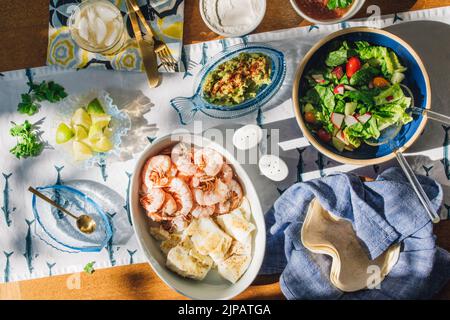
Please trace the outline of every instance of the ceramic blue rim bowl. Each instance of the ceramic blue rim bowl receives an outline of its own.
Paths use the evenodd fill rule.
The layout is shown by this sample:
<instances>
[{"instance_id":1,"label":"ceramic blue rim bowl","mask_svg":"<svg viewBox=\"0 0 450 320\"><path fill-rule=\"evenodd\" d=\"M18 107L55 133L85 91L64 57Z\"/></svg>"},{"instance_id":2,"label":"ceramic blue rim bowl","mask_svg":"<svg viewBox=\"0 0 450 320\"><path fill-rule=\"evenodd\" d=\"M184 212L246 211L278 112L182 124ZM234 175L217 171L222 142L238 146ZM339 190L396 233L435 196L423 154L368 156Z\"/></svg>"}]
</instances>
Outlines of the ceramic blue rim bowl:
<instances>
[{"instance_id":1,"label":"ceramic blue rim bowl","mask_svg":"<svg viewBox=\"0 0 450 320\"><path fill-rule=\"evenodd\" d=\"M403 65L408 69L405 73L405 79L403 83L410 88L414 96L415 106L424 109L430 109L431 101L431 91L429 77L422 61L410 45L397 36L381 29L364 28L350 28L331 34L320 41L308 52L298 67L293 87L293 99L294 111L299 125L304 135L313 146L326 156L341 163L356 165L375 165L393 159L395 154L388 144L375 147L364 144L359 148L351 152L346 150L340 152L330 145L323 142L307 128L300 107L299 99L304 95L303 82L303 74L316 64L320 62L329 51L336 41L356 41L360 40L390 48L398 55ZM399 151L404 151L415 142L422 132L427 121L427 117L423 115L413 115L414 120L403 127L395 139Z\"/></svg>"},{"instance_id":2,"label":"ceramic blue rim bowl","mask_svg":"<svg viewBox=\"0 0 450 320\"><path fill-rule=\"evenodd\" d=\"M185 125L193 121L197 112L200 111L210 116L214 117L215 112L218 118L227 119L235 118L256 110L270 100L278 91L282 84L286 74L286 65L283 53L269 46L261 44L241 44L232 46L212 57L199 73L196 77L194 84L195 91L193 97L178 97L171 100L171 104L178 114L181 123ZM247 100L240 104L233 106L222 106L209 103L204 99L202 90L205 81L209 73L213 71L221 64L243 53L259 53L264 54L270 58L271 62L271 83L260 88L255 98Z\"/></svg>"}]
</instances>

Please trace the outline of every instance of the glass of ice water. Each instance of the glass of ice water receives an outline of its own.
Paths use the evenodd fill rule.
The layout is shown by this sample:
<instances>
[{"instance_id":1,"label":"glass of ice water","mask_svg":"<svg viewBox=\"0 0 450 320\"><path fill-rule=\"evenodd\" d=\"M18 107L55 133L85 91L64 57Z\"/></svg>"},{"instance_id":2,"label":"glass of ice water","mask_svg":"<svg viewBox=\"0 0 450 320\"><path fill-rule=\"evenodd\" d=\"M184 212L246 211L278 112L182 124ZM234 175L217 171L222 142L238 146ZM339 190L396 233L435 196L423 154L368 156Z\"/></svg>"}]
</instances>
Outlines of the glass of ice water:
<instances>
[{"instance_id":1,"label":"glass of ice water","mask_svg":"<svg viewBox=\"0 0 450 320\"><path fill-rule=\"evenodd\" d=\"M106 54L112 54L120 50L124 45L126 35L124 21L121 13L119 9L109 1L105 0L87 0L82 2L71 14L68 25L73 39L80 47L90 52Z\"/></svg>"}]
</instances>

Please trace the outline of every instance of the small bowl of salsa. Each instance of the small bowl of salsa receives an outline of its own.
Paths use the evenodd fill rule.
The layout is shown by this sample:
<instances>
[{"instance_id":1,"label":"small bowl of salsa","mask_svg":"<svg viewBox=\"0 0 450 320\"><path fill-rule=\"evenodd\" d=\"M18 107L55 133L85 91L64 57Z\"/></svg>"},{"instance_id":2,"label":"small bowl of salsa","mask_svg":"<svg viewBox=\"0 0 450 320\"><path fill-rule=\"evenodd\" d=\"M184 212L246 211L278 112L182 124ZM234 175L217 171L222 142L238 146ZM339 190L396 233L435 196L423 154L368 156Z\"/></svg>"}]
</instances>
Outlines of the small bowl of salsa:
<instances>
[{"instance_id":1,"label":"small bowl of salsa","mask_svg":"<svg viewBox=\"0 0 450 320\"><path fill-rule=\"evenodd\" d=\"M297 13L305 19L315 24L332 24L341 22L349 19L355 15L362 7L365 1L366 0L291 0L290 2Z\"/></svg>"}]
</instances>

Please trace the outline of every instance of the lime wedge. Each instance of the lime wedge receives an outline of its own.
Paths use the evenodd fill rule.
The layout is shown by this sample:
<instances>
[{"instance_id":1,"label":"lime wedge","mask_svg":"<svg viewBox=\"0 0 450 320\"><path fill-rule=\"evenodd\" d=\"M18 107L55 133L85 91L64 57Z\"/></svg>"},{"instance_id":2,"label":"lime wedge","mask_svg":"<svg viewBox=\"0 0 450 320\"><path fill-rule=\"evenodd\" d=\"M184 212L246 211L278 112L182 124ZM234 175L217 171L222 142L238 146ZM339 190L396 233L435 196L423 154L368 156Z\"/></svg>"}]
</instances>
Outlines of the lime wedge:
<instances>
[{"instance_id":1,"label":"lime wedge","mask_svg":"<svg viewBox=\"0 0 450 320\"><path fill-rule=\"evenodd\" d=\"M96 98L90 102L87 107L87 110L88 114L92 115L93 114L105 114L105 112L103 108L100 103L100 101Z\"/></svg>"},{"instance_id":2,"label":"lime wedge","mask_svg":"<svg viewBox=\"0 0 450 320\"><path fill-rule=\"evenodd\" d=\"M92 114L91 116L93 125L96 125L103 129L104 128L108 126L111 120L111 116L107 114Z\"/></svg>"},{"instance_id":3,"label":"lime wedge","mask_svg":"<svg viewBox=\"0 0 450 320\"><path fill-rule=\"evenodd\" d=\"M101 138L104 136L103 129L98 123L97 124L93 124L89 129L88 140L93 143L97 142Z\"/></svg>"},{"instance_id":4,"label":"lime wedge","mask_svg":"<svg viewBox=\"0 0 450 320\"><path fill-rule=\"evenodd\" d=\"M78 142L80 142L84 144L90 148L91 149L92 149L93 143L87 138L84 139Z\"/></svg>"},{"instance_id":5,"label":"lime wedge","mask_svg":"<svg viewBox=\"0 0 450 320\"><path fill-rule=\"evenodd\" d=\"M104 136L100 139L100 140L95 143L92 144L92 150L96 152L106 152L110 151L113 147L113 145L110 139Z\"/></svg>"},{"instance_id":6,"label":"lime wedge","mask_svg":"<svg viewBox=\"0 0 450 320\"><path fill-rule=\"evenodd\" d=\"M104 129L104 133L105 137L110 138L112 137L114 132L112 128L107 127L107 128Z\"/></svg>"},{"instance_id":7,"label":"lime wedge","mask_svg":"<svg viewBox=\"0 0 450 320\"><path fill-rule=\"evenodd\" d=\"M86 128L86 129L90 127L92 123L91 118L84 108L80 108L76 110L72 117L71 121L73 126L78 125L80 125Z\"/></svg>"},{"instance_id":8,"label":"lime wedge","mask_svg":"<svg viewBox=\"0 0 450 320\"><path fill-rule=\"evenodd\" d=\"M74 135L74 133L71 128L64 123L61 123L58 127L56 131L56 143L58 144L62 144L67 142L70 140L71 140Z\"/></svg>"},{"instance_id":9,"label":"lime wedge","mask_svg":"<svg viewBox=\"0 0 450 320\"><path fill-rule=\"evenodd\" d=\"M88 136L88 132L84 126L79 125L75 125L74 128L75 136L75 140L80 141L87 138Z\"/></svg>"},{"instance_id":10,"label":"lime wedge","mask_svg":"<svg viewBox=\"0 0 450 320\"><path fill-rule=\"evenodd\" d=\"M87 145L83 143L78 141L74 141L73 144L73 151L74 157L76 161L81 161L86 160L92 157L92 151Z\"/></svg>"}]
</instances>

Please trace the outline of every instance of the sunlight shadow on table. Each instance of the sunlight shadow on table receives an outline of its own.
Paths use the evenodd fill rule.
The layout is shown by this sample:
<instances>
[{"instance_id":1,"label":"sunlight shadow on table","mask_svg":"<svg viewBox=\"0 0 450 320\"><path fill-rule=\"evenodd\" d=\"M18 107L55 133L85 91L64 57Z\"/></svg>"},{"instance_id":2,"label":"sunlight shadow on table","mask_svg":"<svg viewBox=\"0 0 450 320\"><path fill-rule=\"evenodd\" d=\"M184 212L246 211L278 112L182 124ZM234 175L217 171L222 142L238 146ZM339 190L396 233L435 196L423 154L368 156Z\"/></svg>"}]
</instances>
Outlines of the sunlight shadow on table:
<instances>
[{"instance_id":1,"label":"sunlight shadow on table","mask_svg":"<svg viewBox=\"0 0 450 320\"><path fill-rule=\"evenodd\" d=\"M167 299L186 299L168 286L155 274L148 264L138 264L132 271L122 275L121 280L125 285L123 289L127 291L126 294L127 298L141 300L156 299L154 300Z\"/></svg>"},{"instance_id":2,"label":"sunlight shadow on table","mask_svg":"<svg viewBox=\"0 0 450 320\"><path fill-rule=\"evenodd\" d=\"M145 117L146 114L149 113L154 106L154 104L148 97L144 95L142 91L135 91L125 90L118 88L107 88L116 103L120 109L125 111L129 115L131 122L131 128L127 135L123 138L121 152L119 156L120 161L126 161L132 159L134 154L140 153L148 144L147 137L153 137L158 130L157 123L149 123Z\"/></svg>"}]
</instances>

